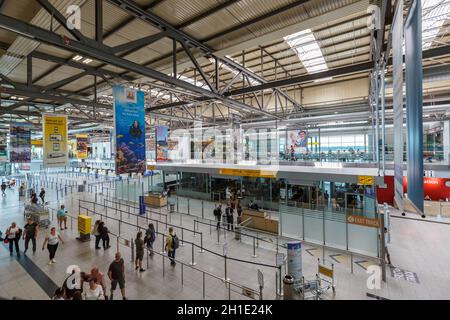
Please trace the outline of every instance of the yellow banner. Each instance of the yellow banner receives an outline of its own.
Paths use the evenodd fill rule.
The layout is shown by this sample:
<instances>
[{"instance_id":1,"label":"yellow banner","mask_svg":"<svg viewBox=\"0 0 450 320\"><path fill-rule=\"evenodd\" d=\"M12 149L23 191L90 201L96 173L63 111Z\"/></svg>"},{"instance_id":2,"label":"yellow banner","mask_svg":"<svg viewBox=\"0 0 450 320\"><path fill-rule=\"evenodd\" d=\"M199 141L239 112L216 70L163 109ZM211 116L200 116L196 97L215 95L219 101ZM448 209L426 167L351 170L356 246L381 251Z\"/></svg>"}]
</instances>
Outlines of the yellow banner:
<instances>
[{"instance_id":1,"label":"yellow banner","mask_svg":"<svg viewBox=\"0 0 450 320\"><path fill-rule=\"evenodd\" d=\"M358 176L358 184L363 185L373 185L374 181L374 177L372 176Z\"/></svg>"},{"instance_id":2,"label":"yellow banner","mask_svg":"<svg viewBox=\"0 0 450 320\"><path fill-rule=\"evenodd\" d=\"M44 114L42 119L43 127L43 139L44 167L64 167L68 165L68 144L67 137L68 133L67 122L67 116L63 115Z\"/></svg>"},{"instance_id":3,"label":"yellow banner","mask_svg":"<svg viewBox=\"0 0 450 320\"><path fill-rule=\"evenodd\" d=\"M351 224L354 224L368 227L372 227L376 228L380 227L380 224L379 219L376 219L359 216L352 215L348 215L347 218L347 222Z\"/></svg>"},{"instance_id":4,"label":"yellow banner","mask_svg":"<svg viewBox=\"0 0 450 320\"><path fill-rule=\"evenodd\" d=\"M333 269L325 267L326 266L320 265L319 266L319 270L318 270L320 274L322 274L330 278L333 278Z\"/></svg>"},{"instance_id":5,"label":"yellow banner","mask_svg":"<svg viewBox=\"0 0 450 320\"><path fill-rule=\"evenodd\" d=\"M250 177L271 178L276 178L276 172L272 171L259 170L255 170L235 169L219 169L219 174L223 175L242 176Z\"/></svg>"},{"instance_id":6,"label":"yellow banner","mask_svg":"<svg viewBox=\"0 0 450 320\"><path fill-rule=\"evenodd\" d=\"M87 157L87 151L88 135L84 134L78 134L80 135L76 135L76 141L77 145L76 150L76 155L78 159L86 159Z\"/></svg>"}]
</instances>

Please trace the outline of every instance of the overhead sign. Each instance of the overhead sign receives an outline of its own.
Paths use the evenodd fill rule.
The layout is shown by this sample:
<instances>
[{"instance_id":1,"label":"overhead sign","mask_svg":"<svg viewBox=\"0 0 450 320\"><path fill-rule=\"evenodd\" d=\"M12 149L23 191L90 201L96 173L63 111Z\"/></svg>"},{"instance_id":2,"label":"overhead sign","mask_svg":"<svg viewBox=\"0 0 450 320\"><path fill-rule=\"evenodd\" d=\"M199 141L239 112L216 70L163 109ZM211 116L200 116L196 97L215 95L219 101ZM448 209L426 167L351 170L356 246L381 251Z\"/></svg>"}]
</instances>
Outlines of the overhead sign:
<instances>
[{"instance_id":1,"label":"overhead sign","mask_svg":"<svg viewBox=\"0 0 450 320\"><path fill-rule=\"evenodd\" d=\"M372 176L358 176L358 184L363 185L373 185L374 181L374 177Z\"/></svg>"},{"instance_id":2,"label":"overhead sign","mask_svg":"<svg viewBox=\"0 0 450 320\"><path fill-rule=\"evenodd\" d=\"M67 137L68 131L67 116L65 115L44 114L42 119L43 127L43 139L44 143L43 148L43 158L44 167L64 167L68 165L68 141Z\"/></svg>"},{"instance_id":3,"label":"overhead sign","mask_svg":"<svg viewBox=\"0 0 450 320\"><path fill-rule=\"evenodd\" d=\"M219 174L221 175L242 176L250 177L271 178L276 178L277 174L275 171L257 170L232 169L219 169Z\"/></svg>"},{"instance_id":4,"label":"overhead sign","mask_svg":"<svg viewBox=\"0 0 450 320\"><path fill-rule=\"evenodd\" d=\"M354 224L369 227L379 228L380 226L380 224L379 219L367 218L367 217L351 215L348 215L347 218L347 222L351 224Z\"/></svg>"}]
</instances>

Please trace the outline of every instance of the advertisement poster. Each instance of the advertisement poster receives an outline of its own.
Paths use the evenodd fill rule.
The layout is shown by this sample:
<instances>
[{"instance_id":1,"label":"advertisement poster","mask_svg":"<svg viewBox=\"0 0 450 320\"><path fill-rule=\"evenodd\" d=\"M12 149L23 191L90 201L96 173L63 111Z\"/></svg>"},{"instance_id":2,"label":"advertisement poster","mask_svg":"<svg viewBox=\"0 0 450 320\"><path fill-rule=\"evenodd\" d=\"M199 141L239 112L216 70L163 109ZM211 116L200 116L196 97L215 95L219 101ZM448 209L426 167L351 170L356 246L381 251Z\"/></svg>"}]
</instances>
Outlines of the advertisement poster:
<instances>
[{"instance_id":1,"label":"advertisement poster","mask_svg":"<svg viewBox=\"0 0 450 320\"><path fill-rule=\"evenodd\" d=\"M68 165L68 129L67 116L65 115L44 114L42 119L43 127L43 159L44 167L64 167Z\"/></svg>"},{"instance_id":2,"label":"advertisement poster","mask_svg":"<svg viewBox=\"0 0 450 320\"><path fill-rule=\"evenodd\" d=\"M145 95L143 91L138 91L121 86L114 86L113 90L114 100L115 147L116 146L115 160L116 168L116 174L133 173L144 173L146 169L145 124Z\"/></svg>"},{"instance_id":3,"label":"advertisement poster","mask_svg":"<svg viewBox=\"0 0 450 320\"><path fill-rule=\"evenodd\" d=\"M289 152L293 147L295 152L296 153L304 154L308 151L307 147L308 135L306 130L297 130L295 131L289 131L288 134L288 143L287 148L288 146Z\"/></svg>"},{"instance_id":4,"label":"advertisement poster","mask_svg":"<svg viewBox=\"0 0 450 320\"><path fill-rule=\"evenodd\" d=\"M76 142L77 158L80 159L86 159L87 157L87 151L88 145L87 147L88 141L88 135L76 135Z\"/></svg>"},{"instance_id":5,"label":"advertisement poster","mask_svg":"<svg viewBox=\"0 0 450 320\"><path fill-rule=\"evenodd\" d=\"M299 241L295 241L291 242L287 242L287 264L288 274L292 276L295 280L301 280L302 276L302 249L301 242Z\"/></svg>"},{"instance_id":6,"label":"advertisement poster","mask_svg":"<svg viewBox=\"0 0 450 320\"><path fill-rule=\"evenodd\" d=\"M27 124L20 124L18 123L10 126L10 163L20 163L31 162L31 125Z\"/></svg>"},{"instance_id":7,"label":"advertisement poster","mask_svg":"<svg viewBox=\"0 0 450 320\"><path fill-rule=\"evenodd\" d=\"M169 128L165 126L156 126L156 146L157 148L156 161L168 161L169 136Z\"/></svg>"},{"instance_id":8,"label":"advertisement poster","mask_svg":"<svg viewBox=\"0 0 450 320\"><path fill-rule=\"evenodd\" d=\"M6 162L7 160L7 136L6 132L0 132L0 162Z\"/></svg>"}]
</instances>

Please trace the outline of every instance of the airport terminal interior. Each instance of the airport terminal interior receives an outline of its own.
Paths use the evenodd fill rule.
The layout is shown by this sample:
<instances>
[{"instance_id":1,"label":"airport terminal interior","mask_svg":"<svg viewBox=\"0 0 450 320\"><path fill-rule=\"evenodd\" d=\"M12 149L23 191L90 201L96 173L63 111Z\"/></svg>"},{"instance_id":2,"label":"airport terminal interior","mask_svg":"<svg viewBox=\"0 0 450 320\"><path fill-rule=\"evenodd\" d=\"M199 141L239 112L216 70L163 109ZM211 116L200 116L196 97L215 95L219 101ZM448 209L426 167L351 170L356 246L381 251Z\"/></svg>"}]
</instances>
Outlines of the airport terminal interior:
<instances>
[{"instance_id":1,"label":"airport terminal interior","mask_svg":"<svg viewBox=\"0 0 450 320\"><path fill-rule=\"evenodd\" d=\"M37 300L411 300L450 299L450 113L450 0L0 0L0 269L0 300Z\"/></svg>"}]
</instances>

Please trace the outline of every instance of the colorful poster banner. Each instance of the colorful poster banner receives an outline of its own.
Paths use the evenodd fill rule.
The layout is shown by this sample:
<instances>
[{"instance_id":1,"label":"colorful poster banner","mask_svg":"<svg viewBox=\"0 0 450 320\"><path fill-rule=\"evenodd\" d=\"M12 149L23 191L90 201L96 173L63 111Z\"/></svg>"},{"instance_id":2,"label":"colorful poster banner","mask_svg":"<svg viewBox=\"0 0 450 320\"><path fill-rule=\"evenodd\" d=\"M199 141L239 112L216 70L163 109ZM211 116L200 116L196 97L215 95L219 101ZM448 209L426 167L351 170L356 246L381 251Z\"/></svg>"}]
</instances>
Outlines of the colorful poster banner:
<instances>
[{"instance_id":1,"label":"colorful poster banner","mask_svg":"<svg viewBox=\"0 0 450 320\"><path fill-rule=\"evenodd\" d=\"M10 163L24 163L31 162L31 125L27 123L17 123L10 126Z\"/></svg>"},{"instance_id":2,"label":"colorful poster banner","mask_svg":"<svg viewBox=\"0 0 450 320\"><path fill-rule=\"evenodd\" d=\"M77 149L76 155L78 159L86 159L87 157L87 151L88 145L87 147L88 141L88 135L82 134L84 135L76 135L76 151Z\"/></svg>"},{"instance_id":3,"label":"colorful poster banner","mask_svg":"<svg viewBox=\"0 0 450 320\"><path fill-rule=\"evenodd\" d=\"M7 162L7 136L6 132L0 132L0 162Z\"/></svg>"},{"instance_id":4,"label":"colorful poster banner","mask_svg":"<svg viewBox=\"0 0 450 320\"><path fill-rule=\"evenodd\" d=\"M115 145L116 149L115 157L116 161L116 174L133 173L144 173L146 169L145 140L145 95L143 91L139 91L121 86L114 86L113 90L114 102Z\"/></svg>"},{"instance_id":5,"label":"colorful poster banner","mask_svg":"<svg viewBox=\"0 0 450 320\"><path fill-rule=\"evenodd\" d=\"M169 128L166 126L156 126L156 142L157 150L156 161L168 161L169 136Z\"/></svg>"},{"instance_id":6,"label":"colorful poster banner","mask_svg":"<svg viewBox=\"0 0 450 320\"><path fill-rule=\"evenodd\" d=\"M65 115L44 114L42 119L43 125L43 161L44 167L64 167L68 165L68 127L67 116Z\"/></svg>"},{"instance_id":7,"label":"colorful poster banner","mask_svg":"<svg viewBox=\"0 0 450 320\"><path fill-rule=\"evenodd\" d=\"M306 130L298 130L294 131L289 131L288 134L288 145L287 145L290 151L292 150L293 147L295 153L297 153L304 154L308 152L308 147L307 143L308 139L308 135Z\"/></svg>"}]
</instances>

